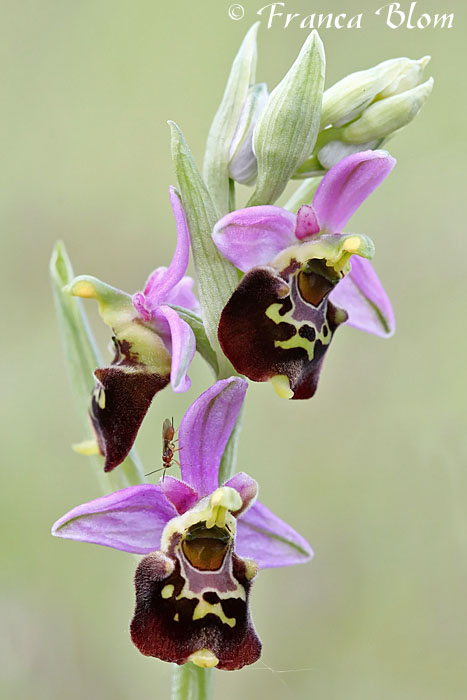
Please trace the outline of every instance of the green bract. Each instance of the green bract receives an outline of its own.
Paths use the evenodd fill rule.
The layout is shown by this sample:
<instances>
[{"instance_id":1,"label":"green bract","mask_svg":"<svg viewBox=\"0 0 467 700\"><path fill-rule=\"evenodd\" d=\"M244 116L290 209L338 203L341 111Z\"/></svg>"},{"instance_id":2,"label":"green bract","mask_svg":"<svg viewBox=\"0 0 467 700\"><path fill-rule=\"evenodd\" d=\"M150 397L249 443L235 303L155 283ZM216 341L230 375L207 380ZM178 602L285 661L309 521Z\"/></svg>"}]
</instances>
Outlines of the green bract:
<instances>
[{"instance_id":1,"label":"green bract","mask_svg":"<svg viewBox=\"0 0 467 700\"><path fill-rule=\"evenodd\" d=\"M325 69L325 58L323 45L316 31L313 31L306 40L295 62L283 79L272 92L258 119L254 134L254 149L258 163L257 188L249 201L248 206L274 203L283 191L294 172L312 152L319 129Z\"/></svg>"},{"instance_id":2,"label":"green bract","mask_svg":"<svg viewBox=\"0 0 467 700\"><path fill-rule=\"evenodd\" d=\"M172 132L172 155L183 204L190 232L191 247L198 277L202 314L208 340L216 354L219 368L219 376L229 376L234 373L229 362L221 351L217 335L218 322L223 309L238 283L238 276L235 268L218 250L212 240L211 233L218 218L218 213L194 161L193 157L181 131L173 122L169 122Z\"/></svg>"}]
</instances>

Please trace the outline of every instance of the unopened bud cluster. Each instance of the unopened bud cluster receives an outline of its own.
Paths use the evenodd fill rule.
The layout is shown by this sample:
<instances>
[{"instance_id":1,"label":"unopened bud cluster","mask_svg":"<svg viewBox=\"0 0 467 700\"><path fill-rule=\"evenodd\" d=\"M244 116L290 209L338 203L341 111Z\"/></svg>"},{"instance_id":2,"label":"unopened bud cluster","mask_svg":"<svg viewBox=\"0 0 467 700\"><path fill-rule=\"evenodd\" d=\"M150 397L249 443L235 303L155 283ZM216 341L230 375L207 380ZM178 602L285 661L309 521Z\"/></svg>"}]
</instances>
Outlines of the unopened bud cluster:
<instances>
[{"instance_id":1,"label":"unopened bud cluster","mask_svg":"<svg viewBox=\"0 0 467 700\"><path fill-rule=\"evenodd\" d=\"M321 126L312 155L301 167L296 175L302 177L321 173L329 169L343 158L359 151L380 148L386 140L411 122L418 113L432 91L433 78L423 81L423 72L430 59L429 55L417 60L402 58L387 60L369 69L351 74L341 80L324 92L321 117Z\"/></svg>"}]
</instances>

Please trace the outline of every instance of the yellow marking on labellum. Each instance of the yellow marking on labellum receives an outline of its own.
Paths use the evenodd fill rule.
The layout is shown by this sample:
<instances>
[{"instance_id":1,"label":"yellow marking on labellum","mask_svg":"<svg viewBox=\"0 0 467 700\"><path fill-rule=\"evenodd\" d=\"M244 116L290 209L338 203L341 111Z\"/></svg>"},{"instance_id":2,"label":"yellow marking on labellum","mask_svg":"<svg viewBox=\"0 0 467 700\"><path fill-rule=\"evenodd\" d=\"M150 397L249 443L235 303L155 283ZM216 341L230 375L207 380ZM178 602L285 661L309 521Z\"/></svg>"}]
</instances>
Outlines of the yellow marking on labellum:
<instances>
[{"instance_id":1,"label":"yellow marking on labellum","mask_svg":"<svg viewBox=\"0 0 467 700\"><path fill-rule=\"evenodd\" d=\"M80 454L89 456L96 455L100 454L100 450L96 441L91 439L92 440L86 440L79 443L72 444L72 450Z\"/></svg>"},{"instance_id":2,"label":"yellow marking on labellum","mask_svg":"<svg viewBox=\"0 0 467 700\"><path fill-rule=\"evenodd\" d=\"M258 570L258 566L256 562L252 559L244 559L245 567L245 575L247 579L248 580L252 580L256 575Z\"/></svg>"},{"instance_id":3,"label":"yellow marking on labellum","mask_svg":"<svg viewBox=\"0 0 467 700\"><path fill-rule=\"evenodd\" d=\"M280 398L289 399L293 397L294 393L291 388L289 380L286 375L275 375L270 379L272 386L274 390Z\"/></svg>"},{"instance_id":4,"label":"yellow marking on labellum","mask_svg":"<svg viewBox=\"0 0 467 700\"><path fill-rule=\"evenodd\" d=\"M193 613L193 620L203 619L207 614L214 614L220 619L222 623L226 624L232 628L236 625L236 618L228 618L225 614L220 603L211 604L203 599L199 599L199 601Z\"/></svg>"},{"instance_id":5,"label":"yellow marking on labellum","mask_svg":"<svg viewBox=\"0 0 467 700\"><path fill-rule=\"evenodd\" d=\"M173 595L174 589L174 585L170 584L164 586L161 591L161 597L165 599L169 599Z\"/></svg>"},{"instance_id":6,"label":"yellow marking on labellum","mask_svg":"<svg viewBox=\"0 0 467 700\"><path fill-rule=\"evenodd\" d=\"M178 622L180 620L178 611L174 616L174 621Z\"/></svg>"},{"instance_id":7,"label":"yellow marking on labellum","mask_svg":"<svg viewBox=\"0 0 467 700\"><path fill-rule=\"evenodd\" d=\"M314 356L314 349L316 341L319 339L324 346L330 343L332 336L326 323L324 323L320 332L308 321L298 321L293 318L293 307L289 312L282 316L278 313L283 305L276 303L272 303L267 309L265 313L275 324L288 323L296 328L296 332L292 337L287 340L282 341L278 340L274 341L275 346L284 349L302 348L306 350L309 360L312 361ZM299 329L304 326L308 326L314 328L316 334L315 339L312 341L299 335ZM323 333L326 328L326 335Z\"/></svg>"},{"instance_id":8,"label":"yellow marking on labellum","mask_svg":"<svg viewBox=\"0 0 467 700\"><path fill-rule=\"evenodd\" d=\"M97 395L97 401L98 405L101 410L104 410L106 405L106 399L105 390L102 388L100 388Z\"/></svg>"},{"instance_id":9,"label":"yellow marking on labellum","mask_svg":"<svg viewBox=\"0 0 467 700\"><path fill-rule=\"evenodd\" d=\"M190 661L194 664L202 668L212 668L216 666L219 661L212 651L207 649L203 649L195 652L188 657L188 661Z\"/></svg>"}]
</instances>

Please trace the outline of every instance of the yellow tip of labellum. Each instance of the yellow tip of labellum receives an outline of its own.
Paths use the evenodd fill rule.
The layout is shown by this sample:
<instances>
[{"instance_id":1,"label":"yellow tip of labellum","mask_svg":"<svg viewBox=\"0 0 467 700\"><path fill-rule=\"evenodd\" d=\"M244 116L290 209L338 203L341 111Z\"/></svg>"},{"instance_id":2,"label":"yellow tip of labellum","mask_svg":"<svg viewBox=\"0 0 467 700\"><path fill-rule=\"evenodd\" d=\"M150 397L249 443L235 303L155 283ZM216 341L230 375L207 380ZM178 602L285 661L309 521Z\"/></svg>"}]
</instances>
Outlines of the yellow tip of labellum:
<instances>
[{"instance_id":1,"label":"yellow tip of labellum","mask_svg":"<svg viewBox=\"0 0 467 700\"><path fill-rule=\"evenodd\" d=\"M290 383L288 377L285 375L276 375L270 379L270 381L274 390L280 398L289 399L293 397L294 393L290 387Z\"/></svg>"},{"instance_id":2,"label":"yellow tip of labellum","mask_svg":"<svg viewBox=\"0 0 467 700\"><path fill-rule=\"evenodd\" d=\"M89 456L101 454L97 442L94 440L87 440L72 445L72 450L80 454Z\"/></svg>"},{"instance_id":3,"label":"yellow tip of labellum","mask_svg":"<svg viewBox=\"0 0 467 700\"><path fill-rule=\"evenodd\" d=\"M70 293L74 296L82 298L93 299L97 298L97 295L95 287L92 283L86 280L80 280L68 285L64 288L66 292Z\"/></svg>"},{"instance_id":4,"label":"yellow tip of labellum","mask_svg":"<svg viewBox=\"0 0 467 700\"><path fill-rule=\"evenodd\" d=\"M258 566L256 562L252 559L247 558L249 559L244 559L245 569L245 575L247 579L248 580L252 580L256 575L258 571Z\"/></svg>"},{"instance_id":5,"label":"yellow tip of labellum","mask_svg":"<svg viewBox=\"0 0 467 700\"><path fill-rule=\"evenodd\" d=\"M212 668L216 666L219 661L212 651L207 649L203 649L195 652L189 656L188 661L190 661L194 664L202 668Z\"/></svg>"},{"instance_id":6,"label":"yellow tip of labellum","mask_svg":"<svg viewBox=\"0 0 467 700\"><path fill-rule=\"evenodd\" d=\"M357 253L361 245L361 239L357 236L351 236L345 240L344 247L345 251L353 254Z\"/></svg>"}]
</instances>

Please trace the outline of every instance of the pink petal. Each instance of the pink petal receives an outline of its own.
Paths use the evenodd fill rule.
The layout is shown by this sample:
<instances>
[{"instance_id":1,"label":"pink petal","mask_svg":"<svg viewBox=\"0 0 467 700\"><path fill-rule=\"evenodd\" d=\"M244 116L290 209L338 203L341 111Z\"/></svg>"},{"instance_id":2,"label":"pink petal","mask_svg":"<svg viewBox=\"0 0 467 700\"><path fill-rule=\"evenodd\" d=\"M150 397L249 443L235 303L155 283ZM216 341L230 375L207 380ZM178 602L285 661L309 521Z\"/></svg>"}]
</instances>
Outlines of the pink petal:
<instances>
[{"instance_id":1,"label":"pink petal","mask_svg":"<svg viewBox=\"0 0 467 700\"><path fill-rule=\"evenodd\" d=\"M240 495L242 499L242 507L239 511L235 513L236 517L243 513L253 504L256 499L258 491L258 486L257 482L244 472L241 472L236 474L225 483L225 485L235 489Z\"/></svg>"},{"instance_id":2,"label":"pink petal","mask_svg":"<svg viewBox=\"0 0 467 700\"><path fill-rule=\"evenodd\" d=\"M52 528L52 534L59 537L98 544L129 552L144 554L159 549L161 534L167 522L179 514L168 500L159 487L151 484L145 484L130 487L91 501L74 508L56 522Z\"/></svg>"},{"instance_id":3,"label":"pink petal","mask_svg":"<svg viewBox=\"0 0 467 700\"><path fill-rule=\"evenodd\" d=\"M171 263L168 268L159 267L152 273L147 282L144 291L144 309L151 314L158 306L166 301L170 293L184 276L188 265L190 245L189 231L184 211L178 194L172 186L169 190L170 200L175 218L177 231L177 246ZM140 312L141 298L140 293L135 295L134 302L136 307Z\"/></svg>"},{"instance_id":4,"label":"pink petal","mask_svg":"<svg viewBox=\"0 0 467 700\"><path fill-rule=\"evenodd\" d=\"M193 332L189 325L183 320L179 316L176 312L168 306L160 305L153 313L153 319L157 327L166 343L168 339L168 332L170 334L171 368L170 380L173 391L178 392L184 392L191 386L191 382L187 375L188 370L195 353L196 345L195 337Z\"/></svg>"},{"instance_id":5,"label":"pink petal","mask_svg":"<svg viewBox=\"0 0 467 700\"><path fill-rule=\"evenodd\" d=\"M396 162L387 152L370 150L351 155L343 159L326 174L319 186L313 199L313 205L321 225L321 229L333 233L341 232L347 222L362 203L378 186L392 170Z\"/></svg>"},{"instance_id":6,"label":"pink petal","mask_svg":"<svg viewBox=\"0 0 467 700\"><path fill-rule=\"evenodd\" d=\"M308 542L290 526L275 515L261 503L257 501L237 520L236 552L240 556L254 559L260 568L269 568L292 565L307 562L312 558L313 552Z\"/></svg>"},{"instance_id":7,"label":"pink petal","mask_svg":"<svg viewBox=\"0 0 467 700\"><path fill-rule=\"evenodd\" d=\"M271 261L280 251L296 242L294 232L296 219L295 215L279 207L267 205L237 210L227 215L217 222L213 231L213 240L223 255L237 267L244 272L257 265L264 265Z\"/></svg>"},{"instance_id":8,"label":"pink petal","mask_svg":"<svg viewBox=\"0 0 467 700\"><path fill-rule=\"evenodd\" d=\"M199 303L193 291L194 281L191 277L185 276L168 294L165 300L165 303L171 305L177 305L196 312L199 312Z\"/></svg>"},{"instance_id":9,"label":"pink petal","mask_svg":"<svg viewBox=\"0 0 467 700\"><path fill-rule=\"evenodd\" d=\"M330 299L335 305L344 309L348 315L347 324L364 331L383 337L390 337L395 332L395 319L391 303L370 262L357 256L352 256L352 271L340 282L331 293Z\"/></svg>"},{"instance_id":10,"label":"pink petal","mask_svg":"<svg viewBox=\"0 0 467 700\"><path fill-rule=\"evenodd\" d=\"M297 215L295 234L296 238L303 239L320 232L320 225L315 211L312 205L304 205L299 208Z\"/></svg>"},{"instance_id":11,"label":"pink petal","mask_svg":"<svg viewBox=\"0 0 467 700\"><path fill-rule=\"evenodd\" d=\"M218 487L218 473L222 455L235 423L243 402L247 387L247 382L239 377L232 377L217 382L201 395L188 409L180 425L179 434L180 457L182 478L196 490L200 498L210 494Z\"/></svg>"},{"instance_id":12,"label":"pink petal","mask_svg":"<svg viewBox=\"0 0 467 700\"><path fill-rule=\"evenodd\" d=\"M184 482L177 479L166 474L163 479L160 480L159 486L161 490L181 515L192 507L198 500L198 496L195 490L190 486Z\"/></svg>"}]
</instances>

